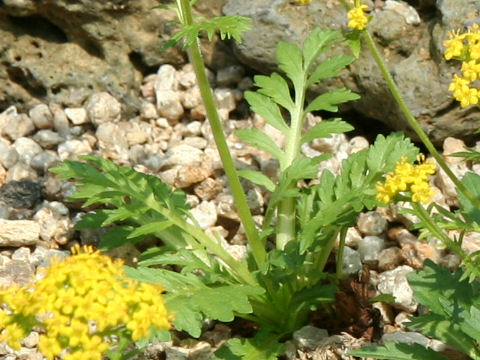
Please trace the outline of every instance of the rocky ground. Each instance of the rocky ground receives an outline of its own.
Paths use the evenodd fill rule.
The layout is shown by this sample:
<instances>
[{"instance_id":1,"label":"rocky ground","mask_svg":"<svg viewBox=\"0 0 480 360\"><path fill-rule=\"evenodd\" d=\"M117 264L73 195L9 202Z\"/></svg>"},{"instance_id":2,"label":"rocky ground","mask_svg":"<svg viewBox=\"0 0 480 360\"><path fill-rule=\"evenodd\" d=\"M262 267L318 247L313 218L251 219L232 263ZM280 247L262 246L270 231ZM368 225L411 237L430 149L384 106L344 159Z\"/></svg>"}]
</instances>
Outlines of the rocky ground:
<instances>
[{"instance_id":1,"label":"rocky ground","mask_svg":"<svg viewBox=\"0 0 480 360\"><path fill-rule=\"evenodd\" d=\"M195 217L204 230L213 229L230 241L229 251L244 251L245 241L215 146L191 67L187 64L178 70L169 65L162 65L157 73L146 76L138 90L141 107L139 114L128 118L122 113L120 102L106 92L94 93L79 107L62 107L52 103L35 105L26 113L19 113L14 104L0 114L0 284L6 286L33 281L37 268L48 265L48 259L55 255L68 256L68 249L76 243L98 244L99 234L93 231L75 231L73 227L83 213L81 208L64 200L75 190L73 184L60 180L47 170L64 159L75 159L80 155L94 154L159 177L168 184L186 191ZM335 305L340 312L349 310L350 323L313 316L311 325L298 330L288 344L287 359L350 359L344 351L376 338L400 341L414 341L442 348L420 334L405 331L404 324L408 316L419 310L404 275L421 267L424 260L428 258L452 268L459 264L459 259L431 242L420 241L408 228L415 219L398 214L397 207L364 213L358 219L357 226L349 229L343 267L351 276ZM209 74L231 150L238 168L259 169L272 178L278 176L278 163L264 152L244 144L233 134L236 129L254 126L263 129L280 145L284 140L281 134L258 117L249 113L242 93L252 87L252 81L241 66L234 65ZM144 356L149 359L206 359L228 338L235 335L240 324L211 324L201 339L195 340L177 336L173 342L152 344ZM330 151L335 156L320 165L338 174L343 158L370 145L365 136L334 135L331 139L316 140L303 146L302 151L305 156L315 156ZM439 171L431 181L437 192L433 201L449 209L458 206L454 185ZM0 344L0 356L4 359L42 359L36 350L38 333L34 332L24 339L21 351L14 351L4 344ZM248 201L257 222L261 224L267 195L264 189L245 182ZM474 165L446 156L455 174L461 175L470 170L480 174L480 165ZM135 247L129 245L112 254L133 264L140 253ZM462 150L465 145L460 139L446 138L443 147L444 156ZM392 306L380 303L368 305L368 298L380 294L393 294L397 302ZM480 249L480 239L477 234L466 234L463 245L469 253ZM309 127L322 119L312 115L306 119Z\"/></svg>"}]
</instances>

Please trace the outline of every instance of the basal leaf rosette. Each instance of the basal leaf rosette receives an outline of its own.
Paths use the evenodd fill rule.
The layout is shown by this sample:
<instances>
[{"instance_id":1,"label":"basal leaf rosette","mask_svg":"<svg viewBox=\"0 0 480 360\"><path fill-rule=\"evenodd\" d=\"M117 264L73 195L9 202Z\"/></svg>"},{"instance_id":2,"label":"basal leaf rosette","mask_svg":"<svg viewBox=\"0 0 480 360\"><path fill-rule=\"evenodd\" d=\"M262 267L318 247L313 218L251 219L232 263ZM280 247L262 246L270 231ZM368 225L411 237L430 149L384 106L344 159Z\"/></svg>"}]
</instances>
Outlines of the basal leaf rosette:
<instances>
[{"instance_id":1,"label":"basal leaf rosette","mask_svg":"<svg viewBox=\"0 0 480 360\"><path fill-rule=\"evenodd\" d=\"M42 279L29 285L21 287L17 286L0 291L0 302L3 306L0 310L0 341L6 341L11 348L20 349L20 340L29 333L35 325L42 327L38 347L41 353L49 360L61 355L64 360L85 359L101 359L102 355L110 346L110 334L136 341L149 336L151 328L170 329L170 319L162 298L162 286L149 284L126 278L120 260L114 260L89 247L75 246L72 250L73 255L65 259L55 258L50 261L50 266L38 271Z\"/></svg>"}]
</instances>

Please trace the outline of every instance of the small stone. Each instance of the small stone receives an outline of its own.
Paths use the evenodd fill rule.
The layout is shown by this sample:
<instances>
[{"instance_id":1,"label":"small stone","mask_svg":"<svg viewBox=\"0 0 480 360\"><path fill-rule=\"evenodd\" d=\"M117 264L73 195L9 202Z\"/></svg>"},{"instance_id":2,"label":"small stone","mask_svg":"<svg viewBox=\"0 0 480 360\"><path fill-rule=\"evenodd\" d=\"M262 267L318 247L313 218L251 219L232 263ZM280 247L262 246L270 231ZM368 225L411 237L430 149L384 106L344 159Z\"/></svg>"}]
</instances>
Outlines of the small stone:
<instances>
[{"instance_id":1,"label":"small stone","mask_svg":"<svg viewBox=\"0 0 480 360\"><path fill-rule=\"evenodd\" d=\"M158 113L156 109L155 105L149 102L143 101L141 105L140 114L141 117L145 119L154 119L158 118Z\"/></svg>"},{"instance_id":2,"label":"small stone","mask_svg":"<svg viewBox=\"0 0 480 360\"><path fill-rule=\"evenodd\" d=\"M15 208L24 208L31 209L40 201L43 196L42 192L42 188L40 184L35 182L29 181L12 181L3 185L0 189L0 199L7 204Z\"/></svg>"},{"instance_id":3,"label":"small stone","mask_svg":"<svg viewBox=\"0 0 480 360\"><path fill-rule=\"evenodd\" d=\"M331 134L331 137L327 138L318 138L314 139L311 143L311 147L316 150L322 153L330 153L335 154L341 145L347 143L346 135L342 134Z\"/></svg>"},{"instance_id":4,"label":"small stone","mask_svg":"<svg viewBox=\"0 0 480 360\"><path fill-rule=\"evenodd\" d=\"M353 154L362 150L368 148L369 144L368 140L365 137L361 136L356 136L349 140L348 145L349 145L348 154Z\"/></svg>"},{"instance_id":5,"label":"small stone","mask_svg":"<svg viewBox=\"0 0 480 360\"><path fill-rule=\"evenodd\" d=\"M40 225L34 221L28 220L12 220L0 219L0 247L8 247L10 246L15 247L36 245L39 241L40 229Z\"/></svg>"},{"instance_id":6,"label":"small stone","mask_svg":"<svg viewBox=\"0 0 480 360\"><path fill-rule=\"evenodd\" d=\"M39 341L39 333L35 331L32 331L29 335L22 340L22 344L26 347L28 348L32 348L36 347Z\"/></svg>"},{"instance_id":7,"label":"small stone","mask_svg":"<svg viewBox=\"0 0 480 360\"><path fill-rule=\"evenodd\" d=\"M201 135L201 131L202 123L199 121L190 121L186 126L186 134L185 132L184 136L194 136L198 137Z\"/></svg>"},{"instance_id":8,"label":"small stone","mask_svg":"<svg viewBox=\"0 0 480 360\"><path fill-rule=\"evenodd\" d=\"M34 139L41 147L45 149L49 149L53 148L64 141L65 141L65 138L61 136L56 132L53 131L49 129L45 129L47 130L41 130L36 133L33 137L33 141Z\"/></svg>"},{"instance_id":9,"label":"small stone","mask_svg":"<svg viewBox=\"0 0 480 360\"><path fill-rule=\"evenodd\" d=\"M368 212L360 214L357 220L357 226L359 231L364 235L379 235L385 232L387 227L387 223L386 219L381 216L378 212L374 211L368 211Z\"/></svg>"},{"instance_id":10,"label":"small stone","mask_svg":"<svg viewBox=\"0 0 480 360\"><path fill-rule=\"evenodd\" d=\"M345 245L342 261L343 272L346 274L353 274L358 273L361 269L362 271L362 264L360 254L355 250Z\"/></svg>"},{"instance_id":11,"label":"small stone","mask_svg":"<svg viewBox=\"0 0 480 360\"><path fill-rule=\"evenodd\" d=\"M69 218L58 217L49 207L43 207L37 211L33 217L33 220L40 224L40 231L39 235L42 241L47 241L53 240L58 244L63 244L67 243L73 233L73 224Z\"/></svg>"},{"instance_id":12,"label":"small stone","mask_svg":"<svg viewBox=\"0 0 480 360\"><path fill-rule=\"evenodd\" d=\"M37 129L48 129L53 127L53 115L49 108L46 104L38 104L29 110L29 115L34 124Z\"/></svg>"},{"instance_id":13,"label":"small stone","mask_svg":"<svg viewBox=\"0 0 480 360\"><path fill-rule=\"evenodd\" d=\"M384 324L393 324L394 322L394 313L392 308L389 304L382 302L375 302L371 304L373 308L378 310L381 316L382 320Z\"/></svg>"},{"instance_id":14,"label":"small stone","mask_svg":"<svg viewBox=\"0 0 480 360\"><path fill-rule=\"evenodd\" d=\"M242 79L245 72L244 67L237 65L233 65L222 69L218 70L216 80L218 86L223 87L228 87L237 85Z\"/></svg>"},{"instance_id":15,"label":"small stone","mask_svg":"<svg viewBox=\"0 0 480 360\"><path fill-rule=\"evenodd\" d=\"M196 86L195 86L183 92L181 98L182 104L185 109L192 109L203 104L202 99L200 91L198 87Z\"/></svg>"},{"instance_id":16,"label":"small stone","mask_svg":"<svg viewBox=\"0 0 480 360\"><path fill-rule=\"evenodd\" d=\"M67 117L74 125L82 125L88 123L88 117L87 112L84 108L80 107L78 108L67 108L64 110Z\"/></svg>"},{"instance_id":17,"label":"small stone","mask_svg":"<svg viewBox=\"0 0 480 360\"><path fill-rule=\"evenodd\" d=\"M178 82L177 71L172 65L166 64L160 66L158 70L154 85L156 91L161 90L178 90Z\"/></svg>"},{"instance_id":18,"label":"small stone","mask_svg":"<svg viewBox=\"0 0 480 360\"><path fill-rule=\"evenodd\" d=\"M35 127L32 120L25 114L17 114L19 115L7 117L7 121L6 126L4 130L4 134L8 136L10 139L15 140L19 138L28 136L35 131Z\"/></svg>"},{"instance_id":19,"label":"small stone","mask_svg":"<svg viewBox=\"0 0 480 360\"><path fill-rule=\"evenodd\" d=\"M205 159L203 151L188 145L183 144L172 147L165 153L165 158L162 165L162 169L165 168L171 167L175 165L180 165L192 167L196 167L201 166Z\"/></svg>"},{"instance_id":20,"label":"small stone","mask_svg":"<svg viewBox=\"0 0 480 360\"><path fill-rule=\"evenodd\" d=\"M98 141L98 148L100 149L103 156L124 164L128 163L128 143L126 134L123 128L116 124L111 122L108 122L98 125L95 135Z\"/></svg>"},{"instance_id":21,"label":"small stone","mask_svg":"<svg viewBox=\"0 0 480 360\"><path fill-rule=\"evenodd\" d=\"M328 337L328 332L327 330L308 325L298 330L293 333L293 340L297 347L301 349L312 350L316 348L322 340Z\"/></svg>"},{"instance_id":22,"label":"small stone","mask_svg":"<svg viewBox=\"0 0 480 360\"><path fill-rule=\"evenodd\" d=\"M353 248L357 248L359 242L362 238L362 237L356 228L352 227L347 228L347 233L345 239L345 245L350 247Z\"/></svg>"},{"instance_id":23,"label":"small stone","mask_svg":"<svg viewBox=\"0 0 480 360\"><path fill-rule=\"evenodd\" d=\"M58 146L58 150L57 150L60 160L72 159L76 159L80 155L88 155L92 153L92 149L88 141L83 140L83 141L75 139L71 140L68 140Z\"/></svg>"},{"instance_id":24,"label":"small stone","mask_svg":"<svg viewBox=\"0 0 480 360\"><path fill-rule=\"evenodd\" d=\"M249 207L253 215L258 215L263 213L263 208L265 204L265 200L263 198L262 194L258 188L254 188L247 191L246 198Z\"/></svg>"},{"instance_id":25,"label":"small stone","mask_svg":"<svg viewBox=\"0 0 480 360\"><path fill-rule=\"evenodd\" d=\"M206 148L208 144L207 140L202 137L195 136L192 136L184 138L183 143L186 145L194 147L202 150Z\"/></svg>"},{"instance_id":26,"label":"small stone","mask_svg":"<svg viewBox=\"0 0 480 360\"><path fill-rule=\"evenodd\" d=\"M218 111L220 116L225 119L228 119L229 113L235 109L237 104L236 103L235 95L233 90L225 88L218 88L214 90L214 95L216 100L217 106Z\"/></svg>"},{"instance_id":27,"label":"small stone","mask_svg":"<svg viewBox=\"0 0 480 360\"><path fill-rule=\"evenodd\" d=\"M200 227L205 230L210 227L214 226L217 220L217 214L215 205L212 202L202 201L198 206L190 210L190 212L197 222Z\"/></svg>"},{"instance_id":28,"label":"small stone","mask_svg":"<svg viewBox=\"0 0 480 360\"><path fill-rule=\"evenodd\" d=\"M18 160L19 156L17 152L11 145L11 144L2 138L0 140L0 161L1 165L7 169L11 168Z\"/></svg>"},{"instance_id":29,"label":"small stone","mask_svg":"<svg viewBox=\"0 0 480 360\"><path fill-rule=\"evenodd\" d=\"M19 156L19 160L23 162L29 166L33 157L43 151L40 145L30 138L22 137L16 140L12 145L13 149L15 149Z\"/></svg>"},{"instance_id":30,"label":"small stone","mask_svg":"<svg viewBox=\"0 0 480 360\"><path fill-rule=\"evenodd\" d=\"M198 183L204 180L212 174L212 170L204 166L198 167L184 166L180 166L177 171L177 175L174 181L174 186L177 188L185 188L190 186L196 183Z\"/></svg>"},{"instance_id":31,"label":"small stone","mask_svg":"<svg viewBox=\"0 0 480 360\"><path fill-rule=\"evenodd\" d=\"M178 84L187 89L192 87L196 85L197 82L196 77L193 66L189 63L185 65L184 65L180 71L178 73Z\"/></svg>"},{"instance_id":32,"label":"small stone","mask_svg":"<svg viewBox=\"0 0 480 360\"><path fill-rule=\"evenodd\" d=\"M31 167L26 164L22 162L17 162L11 167L10 167L6 178L5 179L6 182L15 181L38 181L38 174Z\"/></svg>"},{"instance_id":33,"label":"small stone","mask_svg":"<svg viewBox=\"0 0 480 360\"><path fill-rule=\"evenodd\" d=\"M46 150L41 152L33 157L31 163L31 167L36 170L42 174L43 174L48 171L49 168L59 163L60 160L56 152L50 150Z\"/></svg>"},{"instance_id":34,"label":"small stone","mask_svg":"<svg viewBox=\"0 0 480 360\"><path fill-rule=\"evenodd\" d=\"M199 184L195 186L193 190L194 192L200 199L205 200L211 200L215 198L222 190L222 184L221 184L214 179L210 177L208 177Z\"/></svg>"},{"instance_id":35,"label":"small stone","mask_svg":"<svg viewBox=\"0 0 480 360\"><path fill-rule=\"evenodd\" d=\"M91 95L85 106L88 116L93 125L98 126L105 123L112 122L119 122L121 115L121 105L119 101L107 92L102 92Z\"/></svg>"},{"instance_id":36,"label":"small stone","mask_svg":"<svg viewBox=\"0 0 480 360\"><path fill-rule=\"evenodd\" d=\"M414 270L410 266L402 265L392 270L383 272L379 276L378 290L383 294L392 294L395 299L395 305L407 311L413 312L416 311L418 303L416 301L413 297L413 291L408 283L406 275Z\"/></svg>"},{"instance_id":37,"label":"small stone","mask_svg":"<svg viewBox=\"0 0 480 360\"><path fill-rule=\"evenodd\" d=\"M378 268L380 271L391 270L398 266L402 262L403 258L402 256L401 249L397 247L389 247L391 248L384 249L379 253L378 260Z\"/></svg>"},{"instance_id":38,"label":"small stone","mask_svg":"<svg viewBox=\"0 0 480 360\"><path fill-rule=\"evenodd\" d=\"M362 261L374 261L378 260L379 254L381 250L385 247L385 240L377 236L366 236L360 240L358 244L358 251L360 254Z\"/></svg>"},{"instance_id":39,"label":"small stone","mask_svg":"<svg viewBox=\"0 0 480 360\"><path fill-rule=\"evenodd\" d=\"M56 132L63 138L67 138L69 136L70 132L70 128L68 119L63 109L57 104L50 104L50 111L52 112L53 116L53 127Z\"/></svg>"},{"instance_id":40,"label":"small stone","mask_svg":"<svg viewBox=\"0 0 480 360\"><path fill-rule=\"evenodd\" d=\"M418 25L421 23L421 19L418 13L415 8L411 6L406 3L400 1L386 0L384 7L384 10L390 10L394 12L403 17L406 23L412 25Z\"/></svg>"},{"instance_id":41,"label":"small stone","mask_svg":"<svg viewBox=\"0 0 480 360\"><path fill-rule=\"evenodd\" d=\"M11 287L12 285L16 285L25 286L33 281L34 269L32 265L22 260L11 260L7 261L0 265L0 287ZM0 243L2 243L2 239L3 235L0 235ZM5 245L8 246L16 246L14 245ZM0 223L0 228L2 227Z\"/></svg>"}]
</instances>

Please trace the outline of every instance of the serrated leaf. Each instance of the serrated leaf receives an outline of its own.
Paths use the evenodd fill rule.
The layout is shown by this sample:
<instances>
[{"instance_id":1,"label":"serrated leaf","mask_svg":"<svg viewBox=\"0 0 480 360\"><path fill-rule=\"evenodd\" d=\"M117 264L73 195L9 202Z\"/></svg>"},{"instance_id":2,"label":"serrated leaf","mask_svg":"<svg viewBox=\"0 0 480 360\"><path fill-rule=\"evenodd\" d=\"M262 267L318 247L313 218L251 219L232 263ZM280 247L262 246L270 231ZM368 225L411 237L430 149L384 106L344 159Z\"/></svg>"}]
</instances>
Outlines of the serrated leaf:
<instances>
[{"instance_id":1,"label":"serrated leaf","mask_svg":"<svg viewBox=\"0 0 480 360\"><path fill-rule=\"evenodd\" d=\"M242 169L237 171L238 175L258 185L263 186L269 191L272 192L275 190L275 185L271 179L267 176L259 171L257 171L246 169Z\"/></svg>"},{"instance_id":2,"label":"serrated leaf","mask_svg":"<svg viewBox=\"0 0 480 360\"><path fill-rule=\"evenodd\" d=\"M315 28L303 43L303 47L304 69L308 69L318 57L322 53L328 49L333 43L338 42L343 38L340 32L333 30L323 30L319 28Z\"/></svg>"},{"instance_id":3,"label":"serrated leaf","mask_svg":"<svg viewBox=\"0 0 480 360\"><path fill-rule=\"evenodd\" d=\"M269 124L282 132L282 133L287 134L289 129L284 120L279 108L277 104L270 99L270 97L261 94L256 92L248 91L244 93L244 96L250 106L251 110L263 117Z\"/></svg>"},{"instance_id":4,"label":"serrated leaf","mask_svg":"<svg viewBox=\"0 0 480 360\"><path fill-rule=\"evenodd\" d=\"M286 80L276 73L272 73L270 76L256 75L254 78L255 85L259 87L258 92L269 97L278 104L291 112L294 108L294 104L290 96L290 90Z\"/></svg>"},{"instance_id":5,"label":"serrated leaf","mask_svg":"<svg viewBox=\"0 0 480 360\"><path fill-rule=\"evenodd\" d=\"M277 360L279 356L283 354L285 350L285 344L278 343L278 335L268 333L268 332L260 330L255 336L254 338L232 338L221 348L215 353L217 359L230 360Z\"/></svg>"},{"instance_id":6,"label":"serrated leaf","mask_svg":"<svg viewBox=\"0 0 480 360\"><path fill-rule=\"evenodd\" d=\"M464 152L458 152L451 154L447 155L449 156L456 157L461 157L469 161L480 161L480 152L477 151L473 148L467 147L466 150L468 151Z\"/></svg>"},{"instance_id":7,"label":"serrated leaf","mask_svg":"<svg viewBox=\"0 0 480 360\"><path fill-rule=\"evenodd\" d=\"M317 66L314 71L310 76L307 81L307 86L310 86L319 81L328 78L335 77L339 76L339 70L344 68L355 60L355 57L340 54L332 56L326 59Z\"/></svg>"},{"instance_id":8,"label":"serrated leaf","mask_svg":"<svg viewBox=\"0 0 480 360\"><path fill-rule=\"evenodd\" d=\"M139 267L139 268L124 267L127 276L140 281L162 284L167 292L164 296L165 304L168 310L175 312L174 326L178 330L184 330L196 338L200 335L202 320L206 317L216 320L225 321L232 321L236 314L247 314L252 312L250 297L262 294L265 289L258 287L238 284L228 285L206 286L199 277L189 273L177 273L169 270L163 269Z\"/></svg>"},{"instance_id":9,"label":"serrated leaf","mask_svg":"<svg viewBox=\"0 0 480 360\"><path fill-rule=\"evenodd\" d=\"M302 54L299 48L295 44L284 42L279 42L276 49L277 59L280 63L279 68L285 72L285 73L290 79L297 89L298 85L300 85L303 80L303 61Z\"/></svg>"},{"instance_id":10,"label":"serrated leaf","mask_svg":"<svg viewBox=\"0 0 480 360\"><path fill-rule=\"evenodd\" d=\"M330 138L332 133L342 133L354 130L354 127L346 122L341 120L340 118L335 118L330 120L324 120L317 124L313 127L302 137L301 142L302 144L310 141L317 138Z\"/></svg>"},{"instance_id":11,"label":"serrated leaf","mask_svg":"<svg viewBox=\"0 0 480 360\"><path fill-rule=\"evenodd\" d=\"M272 139L267 135L263 132L255 128L250 129L241 129L236 131L236 135L242 140L248 144L266 151L272 155L279 160L281 165L284 161L284 153Z\"/></svg>"},{"instance_id":12,"label":"serrated leaf","mask_svg":"<svg viewBox=\"0 0 480 360\"><path fill-rule=\"evenodd\" d=\"M387 342L382 346L366 346L359 349L349 351L347 354L360 357L369 357L377 359L402 360L448 360L446 357L430 349L428 349L418 344L410 344Z\"/></svg>"},{"instance_id":13,"label":"serrated leaf","mask_svg":"<svg viewBox=\"0 0 480 360\"><path fill-rule=\"evenodd\" d=\"M309 104L305 110L305 112L322 111L327 111L334 112L338 111L338 105L346 102L359 99L360 97L359 95L345 88L341 88L339 89L335 89L324 94L318 96Z\"/></svg>"},{"instance_id":14,"label":"serrated leaf","mask_svg":"<svg viewBox=\"0 0 480 360\"><path fill-rule=\"evenodd\" d=\"M170 221L166 220L164 221L157 221L142 225L138 227L127 236L128 239L150 234L154 234L158 232L162 231L174 224Z\"/></svg>"},{"instance_id":15,"label":"serrated leaf","mask_svg":"<svg viewBox=\"0 0 480 360\"><path fill-rule=\"evenodd\" d=\"M116 226L110 229L101 235L100 248L103 251L107 251L121 246L127 243L132 242L132 239L128 239L128 235L134 230L134 226L125 225L120 226Z\"/></svg>"}]
</instances>

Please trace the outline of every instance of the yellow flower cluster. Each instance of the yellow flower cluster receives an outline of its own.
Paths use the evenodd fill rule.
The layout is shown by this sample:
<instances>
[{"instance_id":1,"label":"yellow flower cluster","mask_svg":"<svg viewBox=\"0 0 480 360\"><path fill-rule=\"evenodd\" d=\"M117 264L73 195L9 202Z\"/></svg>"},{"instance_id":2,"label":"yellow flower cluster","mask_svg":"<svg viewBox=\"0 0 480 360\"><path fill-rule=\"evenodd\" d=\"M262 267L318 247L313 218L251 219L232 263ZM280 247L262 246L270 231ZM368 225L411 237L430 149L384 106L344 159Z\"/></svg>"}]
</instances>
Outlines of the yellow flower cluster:
<instances>
[{"instance_id":1,"label":"yellow flower cluster","mask_svg":"<svg viewBox=\"0 0 480 360\"><path fill-rule=\"evenodd\" d=\"M417 158L418 164L416 165L409 163L406 157L403 157L397 164L394 172L388 174L384 183L380 182L376 184L376 188L377 192L376 199L385 203L389 203L394 197L394 196L400 192L411 191L411 200L414 202L419 202L428 203L433 195L434 194L434 190L430 188L429 184L427 180L429 175L434 174L436 167L434 161L424 161L424 156L420 156Z\"/></svg>"},{"instance_id":2,"label":"yellow flower cluster","mask_svg":"<svg viewBox=\"0 0 480 360\"><path fill-rule=\"evenodd\" d=\"M348 11L347 16L349 21L348 22L348 27L359 30L364 30L369 20L365 13L366 5L362 5L360 2L356 2L355 6L350 10Z\"/></svg>"},{"instance_id":3,"label":"yellow flower cluster","mask_svg":"<svg viewBox=\"0 0 480 360\"><path fill-rule=\"evenodd\" d=\"M449 33L449 39L443 42L445 49L444 55L446 60L456 59L462 61L461 76L455 74L449 86L449 91L453 91L453 97L460 102L462 108L471 105L478 104L480 96L480 90L472 84L480 79L480 27L476 24L469 27L467 33L461 33L458 31L453 31Z\"/></svg>"},{"instance_id":4,"label":"yellow flower cluster","mask_svg":"<svg viewBox=\"0 0 480 360\"><path fill-rule=\"evenodd\" d=\"M0 291L0 329L4 329L0 335L0 341L6 341L12 348L20 349L20 341L36 325L43 327L44 331L40 336L38 347L41 353L49 360L61 355L63 360L100 360L102 355L109 347L107 335L115 334L120 331L135 341L149 336L151 326L161 329L170 329L169 317L162 299L162 288L158 285L142 283L125 277L120 260L114 261L109 257L98 252L89 247L77 247L72 248L73 255L64 259L54 258L48 268L44 268L39 281L23 287L13 287Z\"/></svg>"}]
</instances>

